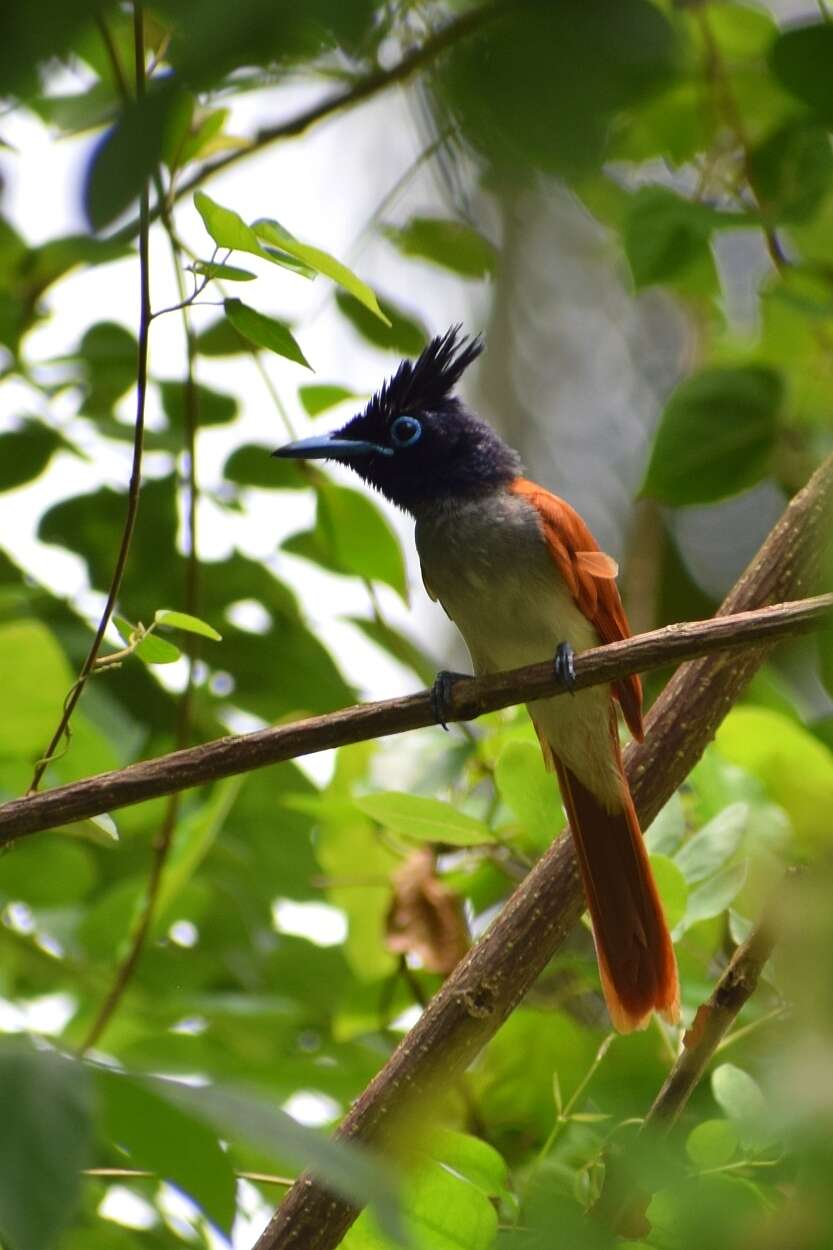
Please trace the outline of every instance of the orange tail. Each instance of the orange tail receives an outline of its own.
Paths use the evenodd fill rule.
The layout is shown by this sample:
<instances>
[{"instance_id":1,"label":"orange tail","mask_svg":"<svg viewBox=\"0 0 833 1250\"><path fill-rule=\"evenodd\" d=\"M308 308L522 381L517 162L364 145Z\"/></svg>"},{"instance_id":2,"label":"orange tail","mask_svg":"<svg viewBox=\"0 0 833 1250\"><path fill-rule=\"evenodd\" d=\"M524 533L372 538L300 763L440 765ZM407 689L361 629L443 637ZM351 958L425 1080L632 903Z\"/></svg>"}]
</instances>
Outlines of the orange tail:
<instances>
[{"instance_id":1,"label":"orange tail","mask_svg":"<svg viewBox=\"0 0 833 1250\"><path fill-rule=\"evenodd\" d=\"M621 811L609 813L593 795L557 757L553 759L571 826L593 927L601 982L613 1026L622 1033L646 1027L653 1009L659 1011L672 1023L678 1019L679 995L676 959L631 797L623 777Z\"/></svg>"}]
</instances>

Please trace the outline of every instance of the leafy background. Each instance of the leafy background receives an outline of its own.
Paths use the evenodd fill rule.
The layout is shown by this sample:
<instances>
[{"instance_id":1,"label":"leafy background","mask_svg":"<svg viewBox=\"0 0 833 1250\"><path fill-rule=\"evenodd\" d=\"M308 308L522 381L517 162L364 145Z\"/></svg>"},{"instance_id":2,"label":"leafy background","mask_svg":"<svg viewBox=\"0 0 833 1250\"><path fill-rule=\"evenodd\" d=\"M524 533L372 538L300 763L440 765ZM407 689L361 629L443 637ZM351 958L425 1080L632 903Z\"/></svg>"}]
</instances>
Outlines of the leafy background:
<instances>
[{"instance_id":1,"label":"leafy background","mask_svg":"<svg viewBox=\"0 0 833 1250\"><path fill-rule=\"evenodd\" d=\"M833 30L825 6L567 0L483 11L452 3L159 3L143 12L150 68L146 100L133 104L133 18L119 7L47 0L0 15L4 212L0 228L0 517L0 790L9 798L26 791L87 650L112 576L124 520L135 407L138 309L137 196L146 179L165 209L151 229L151 377L139 517L105 653L130 652L93 675L45 781L53 785L223 734L415 687L459 647L417 592L406 526L342 475L268 461L268 450L292 431L328 428L455 316L486 332L489 351L468 395L522 450L538 477L579 505L624 568L622 583L635 628L708 614L831 443L833 299ZM833 801L830 633L780 649L647 836L678 950L687 1023L792 861L813 864L782 947L671 1140L660 1149L634 1135L679 1047L680 1035L657 1023L639 1037L610 1037L586 927L573 938L400 1162L405 1180L327 1143L325 1130L364 1088L472 933L477 933L564 822L523 712L345 750L333 761L300 761L23 841L0 857L0 1239L12 1249L250 1244L287 1184L306 1163L371 1208L345 1238L354 1250L396 1245L404 1227L424 1250L553 1245L605 1247L613 1236L585 1216L618 1149L650 1199L642 1246L828 1246L831 1225L829 819ZM325 126L285 126L331 98ZM28 191L32 162L66 176ZM417 71L404 82L392 67L411 57Z\"/></svg>"}]
</instances>

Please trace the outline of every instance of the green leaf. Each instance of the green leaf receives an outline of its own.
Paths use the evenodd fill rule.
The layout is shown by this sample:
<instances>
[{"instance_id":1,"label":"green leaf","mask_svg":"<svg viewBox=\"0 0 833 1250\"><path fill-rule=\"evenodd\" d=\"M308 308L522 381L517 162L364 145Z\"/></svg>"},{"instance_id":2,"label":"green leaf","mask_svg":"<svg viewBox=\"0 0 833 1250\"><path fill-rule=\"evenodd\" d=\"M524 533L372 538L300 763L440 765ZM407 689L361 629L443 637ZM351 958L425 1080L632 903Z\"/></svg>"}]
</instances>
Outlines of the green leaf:
<instances>
[{"instance_id":1,"label":"green leaf","mask_svg":"<svg viewBox=\"0 0 833 1250\"><path fill-rule=\"evenodd\" d=\"M226 479L239 485L258 487L264 489L307 489L310 483L309 476L299 466L299 462L271 457L272 447L255 444L247 444L235 449L224 464L223 474Z\"/></svg>"},{"instance_id":2,"label":"green leaf","mask_svg":"<svg viewBox=\"0 0 833 1250\"><path fill-rule=\"evenodd\" d=\"M749 805L744 802L736 802L727 807L716 816L693 837L685 843L675 857L675 862L689 883L701 882L713 874L735 855L740 846L749 825L750 812Z\"/></svg>"},{"instance_id":3,"label":"green leaf","mask_svg":"<svg viewBox=\"0 0 833 1250\"><path fill-rule=\"evenodd\" d=\"M497 266L498 254L494 246L476 230L462 222L415 216L403 227L385 227L384 234L404 255L419 257L467 278L479 279L493 275Z\"/></svg>"},{"instance_id":4,"label":"green leaf","mask_svg":"<svg viewBox=\"0 0 833 1250\"><path fill-rule=\"evenodd\" d=\"M718 749L724 758L760 779L770 797L787 812L803 850L818 851L829 847L831 832L828 814L833 808L833 753L800 724L778 712L758 707L745 706L734 708L717 731L716 740Z\"/></svg>"},{"instance_id":5,"label":"green leaf","mask_svg":"<svg viewBox=\"0 0 833 1250\"><path fill-rule=\"evenodd\" d=\"M803 24L793 29L782 32L771 48L769 60L772 71L787 90L813 110L821 122L833 126L833 86L830 69L833 59L833 27L827 21Z\"/></svg>"},{"instance_id":6,"label":"green leaf","mask_svg":"<svg viewBox=\"0 0 833 1250\"><path fill-rule=\"evenodd\" d=\"M750 366L708 368L679 386L666 405L655 438L641 494L674 506L713 502L751 486L762 477L775 444L783 392L781 376L769 368Z\"/></svg>"},{"instance_id":7,"label":"green leaf","mask_svg":"<svg viewBox=\"0 0 833 1250\"><path fill-rule=\"evenodd\" d=\"M663 907L669 929L673 930L686 913L689 896L688 884L676 863L665 855L659 854L650 854L650 861L654 877Z\"/></svg>"},{"instance_id":8,"label":"green leaf","mask_svg":"<svg viewBox=\"0 0 833 1250\"><path fill-rule=\"evenodd\" d=\"M199 1116L215 1126L224 1136L254 1144L269 1157L295 1160L298 1168L309 1167L329 1186L359 1206L371 1203L382 1227L394 1237L398 1236L401 1227L394 1186L394 1175L385 1161L349 1141L329 1139L300 1124L276 1106L270 1106L263 1096L254 1097L232 1089L214 1086L197 1089L177 1082L157 1082L155 1086L164 1084L166 1096L195 1116Z\"/></svg>"},{"instance_id":9,"label":"green leaf","mask_svg":"<svg viewBox=\"0 0 833 1250\"><path fill-rule=\"evenodd\" d=\"M382 325L358 300L349 295L339 292L336 296L336 303L339 310L361 336L379 348L406 356L417 356L427 344L429 337L424 325L404 312L387 299L379 299L380 307L389 326Z\"/></svg>"},{"instance_id":10,"label":"green leaf","mask_svg":"<svg viewBox=\"0 0 833 1250\"><path fill-rule=\"evenodd\" d=\"M428 1161L413 1170L406 1178L402 1198L405 1227L410 1237L410 1244L432 1250L491 1250L497 1228L497 1214L489 1198L478 1188L434 1161ZM343 1241L344 1250L394 1250L395 1244L388 1237L381 1235L369 1214L362 1213Z\"/></svg>"},{"instance_id":11,"label":"green leaf","mask_svg":"<svg viewBox=\"0 0 833 1250\"><path fill-rule=\"evenodd\" d=\"M231 281L245 281L254 280L256 276L253 272L232 265L208 261L196 261L188 267L195 274L213 279L223 279Z\"/></svg>"},{"instance_id":12,"label":"green leaf","mask_svg":"<svg viewBox=\"0 0 833 1250\"><path fill-rule=\"evenodd\" d=\"M0 625L0 671L3 675L3 698L7 707L16 709L14 716L0 717L0 758L23 759L29 771L33 761L39 758L57 724L62 704L75 678L64 653L50 630L39 621L30 619ZM79 769L76 776L118 765L104 738L78 710L73 718L73 736L70 752L55 766L67 770ZM64 774L60 780L70 780Z\"/></svg>"},{"instance_id":13,"label":"green leaf","mask_svg":"<svg viewBox=\"0 0 833 1250\"><path fill-rule=\"evenodd\" d=\"M220 248L243 251L307 277L315 276L316 270L289 253L286 249L278 249L262 245L254 228L246 224L236 211L223 207L200 190L194 194L194 202L208 232Z\"/></svg>"},{"instance_id":14,"label":"green leaf","mask_svg":"<svg viewBox=\"0 0 833 1250\"><path fill-rule=\"evenodd\" d=\"M772 14L762 8L754 7L739 0L728 0L710 15L709 26L720 49L733 62L760 58L766 55L778 33L778 28Z\"/></svg>"},{"instance_id":15,"label":"green leaf","mask_svg":"<svg viewBox=\"0 0 833 1250\"><path fill-rule=\"evenodd\" d=\"M85 375L86 389L82 410L85 415L98 416L110 412L117 400L135 384L138 354L138 345L135 336L123 326L114 322L99 322L90 327L84 334L76 354L68 359L80 360Z\"/></svg>"},{"instance_id":16,"label":"green leaf","mask_svg":"<svg viewBox=\"0 0 833 1250\"><path fill-rule=\"evenodd\" d=\"M348 920L348 935L343 952L353 973L364 982L375 981L390 975L396 967L396 959L386 948L383 937L391 903L390 875L402 862L379 838L378 831L347 798L331 795L332 787L327 793L325 805L318 814L315 854L322 871L332 882L326 890L327 901L344 912ZM359 889L350 884L359 863L368 883ZM339 764L345 752L341 751L338 757Z\"/></svg>"},{"instance_id":17,"label":"green leaf","mask_svg":"<svg viewBox=\"0 0 833 1250\"><path fill-rule=\"evenodd\" d=\"M181 657L181 652L175 645L155 635L151 634L143 638L137 645L134 653L147 664L167 664L177 662Z\"/></svg>"},{"instance_id":18,"label":"green leaf","mask_svg":"<svg viewBox=\"0 0 833 1250\"><path fill-rule=\"evenodd\" d=\"M431 1136L429 1148L432 1157L477 1188L488 1197L499 1197L506 1188L508 1177L507 1164L499 1152L488 1143L470 1134L448 1129L437 1129Z\"/></svg>"},{"instance_id":19,"label":"green leaf","mask_svg":"<svg viewBox=\"0 0 833 1250\"><path fill-rule=\"evenodd\" d=\"M407 599L407 583L405 566L399 541L383 514L374 502L363 492L337 485L322 478L316 482L317 507L316 524L312 530L291 537L282 545L284 550L311 560L332 571L384 582L397 591L403 599Z\"/></svg>"},{"instance_id":20,"label":"green leaf","mask_svg":"<svg viewBox=\"0 0 833 1250\"><path fill-rule=\"evenodd\" d=\"M668 84L674 72L676 56L675 39L671 26L658 7L642 0L618 0L614 7L601 0L569 0L565 3L540 0L499 14L451 48L439 69L440 88L463 132L507 178L529 179L537 170L571 176L600 164L620 114Z\"/></svg>"},{"instance_id":21,"label":"green leaf","mask_svg":"<svg viewBox=\"0 0 833 1250\"><path fill-rule=\"evenodd\" d=\"M355 806L362 812L394 832L422 841L462 846L473 846L493 843L495 837L483 822L442 801L398 792L390 792L379 794L370 794L354 800Z\"/></svg>"},{"instance_id":22,"label":"green leaf","mask_svg":"<svg viewBox=\"0 0 833 1250\"><path fill-rule=\"evenodd\" d=\"M624 247L636 287L640 288L669 281L702 260L704 253L708 254L711 233L716 228L750 224L747 214L720 213L707 205L687 199L663 186L641 187L632 198L623 226Z\"/></svg>"},{"instance_id":23,"label":"green leaf","mask_svg":"<svg viewBox=\"0 0 833 1250\"><path fill-rule=\"evenodd\" d=\"M175 155L175 167L180 168L201 154L208 155L207 151L222 130L229 115L229 110L222 108L198 114L192 122L191 130L185 137Z\"/></svg>"},{"instance_id":24,"label":"green leaf","mask_svg":"<svg viewBox=\"0 0 833 1250\"><path fill-rule=\"evenodd\" d=\"M0 492L14 489L40 476L57 450L67 446L58 434L38 422L27 420L21 429L0 435Z\"/></svg>"},{"instance_id":25,"label":"green leaf","mask_svg":"<svg viewBox=\"0 0 833 1250\"><path fill-rule=\"evenodd\" d=\"M27 839L14 848L14 852L0 857L0 893L7 901L20 900L34 907L53 907L77 901L87 896L96 882L98 874L90 849L58 837L42 834L36 839Z\"/></svg>"},{"instance_id":26,"label":"green leaf","mask_svg":"<svg viewBox=\"0 0 833 1250\"><path fill-rule=\"evenodd\" d=\"M140 101L130 101L123 106L119 119L97 144L90 159L86 174L83 195L85 212L92 227L98 231L108 225L130 206L150 177L152 171L161 159L169 126L174 125L182 97L181 91L171 79L152 90Z\"/></svg>"},{"instance_id":27,"label":"green leaf","mask_svg":"<svg viewBox=\"0 0 833 1250\"><path fill-rule=\"evenodd\" d=\"M119 841L119 835L117 827L112 817L104 812L94 817L60 826L59 830L63 835L80 838L104 846L111 847L113 843Z\"/></svg>"},{"instance_id":28,"label":"green leaf","mask_svg":"<svg viewBox=\"0 0 833 1250\"><path fill-rule=\"evenodd\" d=\"M300 242L274 219L261 219L253 223L253 230L259 238L294 257L332 280L386 325L391 324L380 306L372 289L355 275L349 268L322 249Z\"/></svg>"},{"instance_id":29,"label":"green leaf","mask_svg":"<svg viewBox=\"0 0 833 1250\"><path fill-rule=\"evenodd\" d=\"M263 256L263 250L253 229L245 223L238 213L219 204L202 191L198 190L194 193L194 204L204 223L206 230L219 248L245 251L259 256Z\"/></svg>"},{"instance_id":30,"label":"green leaf","mask_svg":"<svg viewBox=\"0 0 833 1250\"><path fill-rule=\"evenodd\" d=\"M720 1107L737 1128L742 1144L753 1149L761 1148L771 1143L773 1135L767 1124L769 1117L766 1101L758 1083L745 1071L729 1062L716 1068L711 1077L712 1092Z\"/></svg>"},{"instance_id":31,"label":"green leaf","mask_svg":"<svg viewBox=\"0 0 833 1250\"><path fill-rule=\"evenodd\" d=\"M87 1073L81 1064L46 1051L30 1051L8 1043L0 1055L0 1105L3 1109L3 1123L0 1135L0 1227L12 1250L48 1250L73 1218L80 1195L82 1169L90 1164L90 1108Z\"/></svg>"},{"instance_id":32,"label":"green leaf","mask_svg":"<svg viewBox=\"0 0 833 1250\"><path fill-rule=\"evenodd\" d=\"M112 83L97 81L86 90L69 94L44 95L30 101L30 106L43 120L69 134L75 134L112 123L119 106L119 100Z\"/></svg>"},{"instance_id":33,"label":"green leaf","mask_svg":"<svg viewBox=\"0 0 833 1250\"><path fill-rule=\"evenodd\" d=\"M686 830L686 820L680 795L677 790L669 800L645 832L645 842L650 852L672 857L681 845Z\"/></svg>"},{"instance_id":34,"label":"green leaf","mask_svg":"<svg viewBox=\"0 0 833 1250\"><path fill-rule=\"evenodd\" d=\"M311 368L291 332L286 324L258 312L237 299L227 298L224 302L224 309L229 320L237 331L257 347L268 349L283 357L310 369Z\"/></svg>"},{"instance_id":35,"label":"green leaf","mask_svg":"<svg viewBox=\"0 0 833 1250\"><path fill-rule=\"evenodd\" d=\"M545 849L565 823L554 780L545 770L540 751L533 743L509 740L502 748L496 762L495 781L501 797L517 818L526 832L532 836L537 847Z\"/></svg>"},{"instance_id":36,"label":"green leaf","mask_svg":"<svg viewBox=\"0 0 833 1250\"><path fill-rule=\"evenodd\" d=\"M703 920L710 919L726 911L745 883L748 867L747 860L728 865L692 889L689 894L684 917L681 924L683 932Z\"/></svg>"},{"instance_id":37,"label":"green leaf","mask_svg":"<svg viewBox=\"0 0 833 1250\"><path fill-rule=\"evenodd\" d=\"M819 658L819 668L821 679L829 695L833 693L833 618L825 621L816 634L816 639Z\"/></svg>"},{"instance_id":38,"label":"green leaf","mask_svg":"<svg viewBox=\"0 0 833 1250\"><path fill-rule=\"evenodd\" d=\"M201 384L196 384L194 388L194 400L196 420L199 427L213 426L230 423L238 414L238 401L236 396L217 391ZM186 427L186 410L188 402L188 388L182 380L166 380L159 383L163 409L172 427L178 432L183 431Z\"/></svg>"},{"instance_id":39,"label":"green leaf","mask_svg":"<svg viewBox=\"0 0 833 1250\"><path fill-rule=\"evenodd\" d=\"M310 417L314 417L347 400L356 398L355 393L341 386L322 384L309 384L299 387L298 396L302 406Z\"/></svg>"},{"instance_id":40,"label":"green leaf","mask_svg":"<svg viewBox=\"0 0 833 1250\"><path fill-rule=\"evenodd\" d=\"M133 1166L149 1170L180 1188L196 1202L217 1227L228 1235L235 1215L235 1177L229 1157L221 1148L216 1136L201 1120L183 1110L178 1101L165 1097L167 1083L162 1081L146 1082L126 1075L97 1070L96 1081L108 1132L114 1144L127 1153Z\"/></svg>"},{"instance_id":41,"label":"green leaf","mask_svg":"<svg viewBox=\"0 0 833 1250\"><path fill-rule=\"evenodd\" d=\"M154 619L157 624L178 629L205 637L215 641L222 641L222 636L211 625L192 615L179 611L167 609L159 609L155 612Z\"/></svg>"},{"instance_id":42,"label":"green leaf","mask_svg":"<svg viewBox=\"0 0 833 1250\"><path fill-rule=\"evenodd\" d=\"M828 132L821 126L792 122L767 137L765 141L750 151L747 162L747 175L759 199L765 204L769 220L787 223L803 222L813 215L833 182L833 156Z\"/></svg>"},{"instance_id":43,"label":"green leaf","mask_svg":"<svg viewBox=\"0 0 833 1250\"><path fill-rule=\"evenodd\" d=\"M202 355L208 357L219 357L249 353L252 349L249 341L237 331L228 319L224 317L211 325L196 338L196 349Z\"/></svg>"},{"instance_id":44,"label":"green leaf","mask_svg":"<svg viewBox=\"0 0 833 1250\"><path fill-rule=\"evenodd\" d=\"M180 821L173 837L170 853L167 858L160 884L156 907L157 922L168 914L171 907L216 841L245 780L243 776L235 776L215 784L207 801Z\"/></svg>"},{"instance_id":45,"label":"green leaf","mask_svg":"<svg viewBox=\"0 0 833 1250\"><path fill-rule=\"evenodd\" d=\"M703 1120L690 1132L686 1141L686 1152L693 1163L703 1169L719 1168L729 1163L736 1153L739 1142L737 1128L730 1120L715 1120Z\"/></svg>"},{"instance_id":46,"label":"green leaf","mask_svg":"<svg viewBox=\"0 0 833 1250\"><path fill-rule=\"evenodd\" d=\"M659 158L676 167L682 166L699 152L708 149L713 138L717 122L713 111L702 108L702 83L695 79L674 81L668 88L621 119L611 140L611 156L614 161L623 160L638 162Z\"/></svg>"}]
</instances>

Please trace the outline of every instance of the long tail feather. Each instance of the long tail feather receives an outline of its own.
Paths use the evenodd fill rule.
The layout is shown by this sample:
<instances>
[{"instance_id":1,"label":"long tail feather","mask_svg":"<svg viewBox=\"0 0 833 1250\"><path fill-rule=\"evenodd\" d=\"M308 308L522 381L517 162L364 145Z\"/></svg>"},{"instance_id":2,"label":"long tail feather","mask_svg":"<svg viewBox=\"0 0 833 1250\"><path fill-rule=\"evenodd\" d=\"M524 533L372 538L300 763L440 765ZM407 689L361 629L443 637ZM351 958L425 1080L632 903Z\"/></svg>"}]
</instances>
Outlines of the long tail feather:
<instances>
[{"instance_id":1,"label":"long tail feather","mask_svg":"<svg viewBox=\"0 0 833 1250\"><path fill-rule=\"evenodd\" d=\"M634 807L623 775L622 780L622 809L610 813L600 802L552 752L574 839L593 927L601 982L613 1026L623 1034L646 1026L654 1009L671 1022L676 1022L679 1012L679 991L676 960Z\"/></svg>"}]
</instances>

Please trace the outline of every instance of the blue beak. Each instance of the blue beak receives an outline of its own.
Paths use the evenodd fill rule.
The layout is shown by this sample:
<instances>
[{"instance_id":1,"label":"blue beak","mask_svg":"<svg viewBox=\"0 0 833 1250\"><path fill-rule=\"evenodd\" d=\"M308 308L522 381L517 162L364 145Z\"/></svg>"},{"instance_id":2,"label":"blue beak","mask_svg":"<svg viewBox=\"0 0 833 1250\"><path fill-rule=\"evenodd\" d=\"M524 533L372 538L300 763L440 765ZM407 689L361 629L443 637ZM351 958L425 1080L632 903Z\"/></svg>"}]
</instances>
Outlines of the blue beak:
<instances>
[{"instance_id":1,"label":"blue beak","mask_svg":"<svg viewBox=\"0 0 833 1250\"><path fill-rule=\"evenodd\" d=\"M275 450L272 455L283 458L349 460L355 457L376 454L393 456L393 449L368 441L342 439L335 435L323 435L298 440Z\"/></svg>"}]
</instances>

